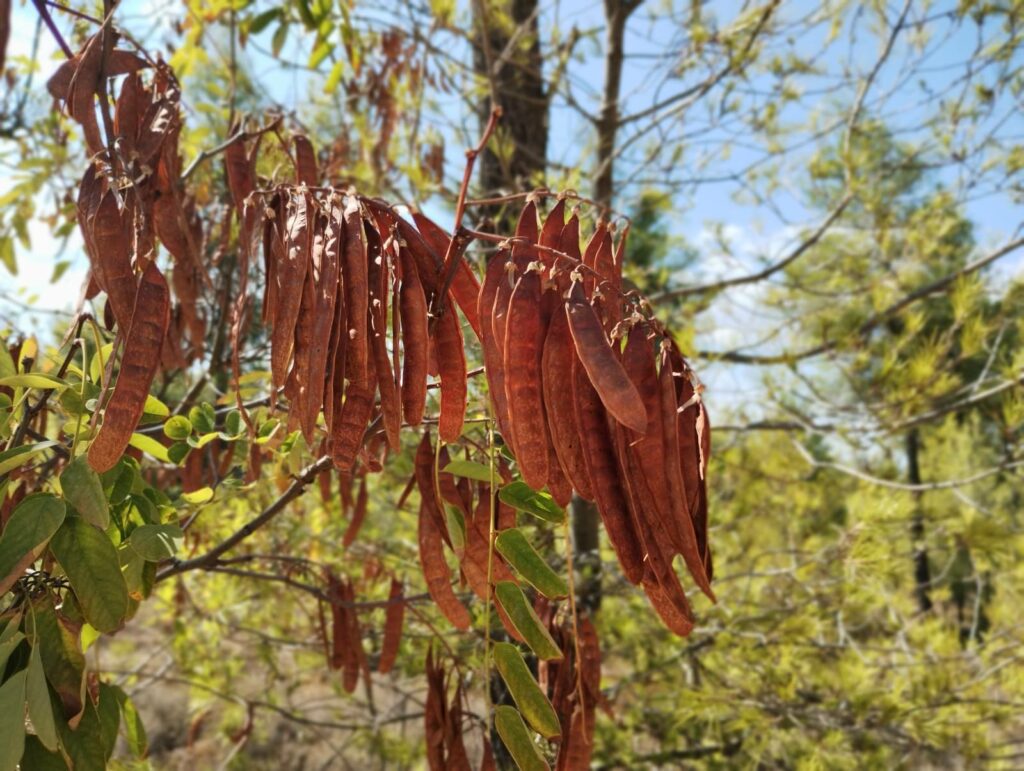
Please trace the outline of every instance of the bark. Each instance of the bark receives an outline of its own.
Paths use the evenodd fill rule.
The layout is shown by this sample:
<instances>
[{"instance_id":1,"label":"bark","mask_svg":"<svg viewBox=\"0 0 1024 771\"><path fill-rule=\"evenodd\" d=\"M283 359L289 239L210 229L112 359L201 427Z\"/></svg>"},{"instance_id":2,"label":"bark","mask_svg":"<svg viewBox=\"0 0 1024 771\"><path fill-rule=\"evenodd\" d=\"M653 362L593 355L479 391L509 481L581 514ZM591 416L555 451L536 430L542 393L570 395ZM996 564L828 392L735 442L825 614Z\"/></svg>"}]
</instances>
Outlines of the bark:
<instances>
[{"instance_id":1,"label":"bark","mask_svg":"<svg viewBox=\"0 0 1024 771\"><path fill-rule=\"evenodd\" d=\"M930 596L931 582L931 574L927 550L924 541L925 532L924 525L924 516L921 500L923 493L914 492L915 503L911 529L911 534L913 545L913 563L915 587L915 594L920 612L927 612L932 609L933 603ZM911 484L920 485L921 481L919 462L920 438L916 428L908 432L906 440L906 453L908 468L908 479Z\"/></svg>"}]
</instances>

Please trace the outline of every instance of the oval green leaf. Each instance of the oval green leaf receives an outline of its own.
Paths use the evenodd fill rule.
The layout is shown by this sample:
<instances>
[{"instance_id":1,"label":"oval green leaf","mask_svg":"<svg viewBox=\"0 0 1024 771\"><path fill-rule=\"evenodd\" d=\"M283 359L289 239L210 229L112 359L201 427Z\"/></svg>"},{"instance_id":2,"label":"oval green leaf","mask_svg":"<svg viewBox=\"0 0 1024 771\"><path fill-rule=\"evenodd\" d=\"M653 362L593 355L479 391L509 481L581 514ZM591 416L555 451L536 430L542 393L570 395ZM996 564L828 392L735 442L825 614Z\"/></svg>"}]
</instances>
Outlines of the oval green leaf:
<instances>
[{"instance_id":1,"label":"oval green leaf","mask_svg":"<svg viewBox=\"0 0 1024 771\"><path fill-rule=\"evenodd\" d=\"M89 464L85 455L81 455L70 462L60 476L61 487L65 498L78 513L89 523L104 530L109 524L109 505L99 476Z\"/></svg>"},{"instance_id":2,"label":"oval green leaf","mask_svg":"<svg viewBox=\"0 0 1024 771\"><path fill-rule=\"evenodd\" d=\"M32 388L44 390L48 390L66 387L67 385L66 381L56 377L39 373L23 373L0 378L0 386L4 386L14 388Z\"/></svg>"},{"instance_id":3,"label":"oval green leaf","mask_svg":"<svg viewBox=\"0 0 1024 771\"><path fill-rule=\"evenodd\" d=\"M41 555L47 543L65 520L66 512L64 501L50 494L39 493L28 496L16 507L0 537L0 595L4 594L21 576L25 569Z\"/></svg>"},{"instance_id":4,"label":"oval green leaf","mask_svg":"<svg viewBox=\"0 0 1024 771\"><path fill-rule=\"evenodd\" d=\"M44 746L51 751L56 751L58 747L58 738L55 719L40 652L38 645L34 645L31 651L27 673L26 694L29 715L36 734Z\"/></svg>"},{"instance_id":5,"label":"oval green leaf","mask_svg":"<svg viewBox=\"0 0 1024 771\"><path fill-rule=\"evenodd\" d=\"M492 472L488 465L466 460L455 460L448 463L442 470L443 473L448 473L452 475L489 483L492 477Z\"/></svg>"},{"instance_id":6,"label":"oval green leaf","mask_svg":"<svg viewBox=\"0 0 1024 771\"><path fill-rule=\"evenodd\" d=\"M565 512L548 494L535 491L522 481L516 481L502 487L499 492L499 500L517 509L549 522L560 524L565 521Z\"/></svg>"},{"instance_id":7,"label":"oval green leaf","mask_svg":"<svg viewBox=\"0 0 1024 771\"><path fill-rule=\"evenodd\" d=\"M21 670L6 680L0 688L0 771L13 771L17 768L24 750L25 736L25 698L26 670Z\"/></svg>"},{"instance_id":8,"label":"oval green leaf","mask_svg":"<svg viewBox=\"0 0 1024 771\"><path fill-rule=\"evenodd\" d=\"M561 659L563 655L560 649L539 619L518 585L512 581L500 581L495 586L495 597L513 625L537 657L543 660Z\"/></svg>"},{"instance_id":9,"label":"oval green leaf","mask_svg":"<svg viewBox=\"0 0 1024 771\"><path fill-rule=\"evenodd\" d=\"M508 750L520 771L550 771L550 767L542 757L532 737L519 713L515 708L505 705L500 705L495 708L495 726L502 741Z\"/></svg>"},{"instance_id":10,"label":"oval green leaf","mask_svg":"<svg viewBox=\"0 0 1024 771\"><path fill-rule=\"evenodd\" d=\"M184 534L179 526L167 524L148 524L137 527L128 538L128 543L135 552L145 560L151 562L156 562L173 557L177 550L177 541L184 539Z\"/></svg>"},{"instance_id":11,"label":"oval green leaf","mask_svg":"<svg viewBox=\"0 0 1024 771\"><path fill-rule=\"evenodd\" d=\"M128 598L127 589L115 547L105 534L79 517L68 517L51 540L50 549L67 575L86 620L99 631L109 633L119 628L128 610Z\"/></svg>"},{"instance_id":12,"label":"oval green leaf","mask_svg":"<svg viewBox=\"0 0 1024 771\"><path fill-rule=\"evenodd\" d=\"M0 453L0 475L3 475L20 466L36 455L55 445L55 441L45 441L29 445L22 445Z\"/></svg>"},{"instance_id":13,"label":"oval green leaf","mask_svg":"<svg viewBox=\"0 0 1024 771\"><path fill-rule=\"evenodd\" d=\"M163 462L170 462L166 447L156 440L149 436L138 433L133 433L129 441L129 445L138 449Z\"/></svg>"},{"instance_id":14,"label":"oval green leaf","mask_svg":"<svg viewBox=\"0 0 1024 771\"><path fill-rule=\"evenodd\" d=\"M170 438L177 441L184 441L191 435L192 425L188 418L182 415L177 415L168 419L165 423L163 429L165 435Z\"/></svg>"},{"instance_id":15,"label":"oval green leaf","mask_svg":"<svg viewBox=\"0 0 1024 771\"><path fill-rule=\"evenodd\" d=\"M493 660L519 710L535 730L547 739L560 735L561 729L558 718L549 700L540 688L515 645L505 642L496 642L492 650Z\"/></svg>"},{"instance_id":16,"label":"oval green leaf","mask_svg":"<svg viewBox=\"0 0 1024 771\"><path fill-rule=\"evenodd\" d=\"M562 577L555 573L518 528L510 528L503 531L496 537L495 546L497 550L516 570L528 582L539 592L550 599L559 599L568 596L568 584Z\"/></svg>"}]
</instances>

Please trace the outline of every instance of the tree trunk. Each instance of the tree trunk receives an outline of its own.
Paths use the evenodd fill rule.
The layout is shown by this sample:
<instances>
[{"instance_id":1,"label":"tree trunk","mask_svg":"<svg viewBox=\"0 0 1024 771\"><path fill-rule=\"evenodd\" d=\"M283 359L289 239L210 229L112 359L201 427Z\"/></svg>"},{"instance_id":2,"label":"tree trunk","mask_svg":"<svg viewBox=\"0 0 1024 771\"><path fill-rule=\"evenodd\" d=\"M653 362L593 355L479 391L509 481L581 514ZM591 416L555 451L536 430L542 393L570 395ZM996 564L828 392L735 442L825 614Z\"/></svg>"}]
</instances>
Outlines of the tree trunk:
<instances>
[{"instance_id":1,"label":"tree trunk","mask_svg":"<svg viewBox=\"0 0 1024 771\"><path fill-rule=\"evenodd\" d=\"M930 597L931 581L930 565L924 540L924 516L921 501L923 493L919 491L914 493L915 503L911 531L913 551L915 594L920 612L928 612L934 607ZM909 483L916 485L921 485L919 462L920 439L918 430L914 428L906 436L906 451Z\"/></svg>"}]
</instances>

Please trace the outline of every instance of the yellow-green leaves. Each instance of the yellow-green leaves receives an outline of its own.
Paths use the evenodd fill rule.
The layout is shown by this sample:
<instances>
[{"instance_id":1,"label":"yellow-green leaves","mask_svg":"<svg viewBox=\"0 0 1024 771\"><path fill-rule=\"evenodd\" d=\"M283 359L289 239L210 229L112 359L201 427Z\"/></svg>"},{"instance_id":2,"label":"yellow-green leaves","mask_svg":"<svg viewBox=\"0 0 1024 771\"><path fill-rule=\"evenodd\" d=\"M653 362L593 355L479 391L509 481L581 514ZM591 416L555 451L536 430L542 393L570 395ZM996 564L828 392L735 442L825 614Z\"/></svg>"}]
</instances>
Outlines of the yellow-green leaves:
<instances>
[{"instance_id":1,"label":"yellow-green leaves","mask_svg":"<svg viewBox=\"0 0 1024 771\"><path fill-rule=\"evenodd\" d=\"M448 473L452 475L489 483L492 477L492 471L490 467L481 463L465 460L453 460L446 465L442 470L443 473Z\"/></svg>"},{"instance_id":2,"label":"yellow-green leaves","mask_svg":"<svg viewBox=\"0 0 1024 771\"><path fill-rule=\"evenodd\" d=\"M112 632L119 628L128 610L128 598L126 582L122 574L116 549L106 534L79 517L68 517L53 537L50 544L52 552L66 573L87 621L100 632Z\"/></svg>"},{"instance_id":3,"label":"yellow-green leaves","mask_svg":"<svg viewBox=\"0 0 1024 771\"><path fill-rule=\"evenodd\" d=\"M545 660L558 659L562 658L562 652L539 619L518 585L512 581L499 581L495 586L495 597L515 628L538 658Z\"/></svg>"},{"instance_id":4,"label":"yellow-green leaves","mask_svg":"<svg viewBox=\"0 0 1024 771\"><path fill-rule=\"evenodd\" d=\"M46 544L65 520L66 508L62 500L50 494L41 493L28 496L18 505L0 536L0 594L7 592L28 566L40 556Z\"/></svg>"},{"instance_id":5,"label":"yellow-green leaves","mask_svg":"<svg viewBox=\"0 0 1024 771\"><path fill-rule=\"evenodd\" d=\"M88 523L105 530L109 523L109 506L98 474L92 469L85 456L79 456L70 462L60 476L61 487L66 500Z\"/></svg>"},{"instance_id":6,"label":"yellow-green leaves","mask_svg":"<svg viewBox=\"0 0 1024 771\"><path fill-rule=\"evenodd\" d=\"M28 445L22 445L0 453L0 475L4 475L27 462L35 456L56 444L56 442L50 441L46 441Z\"/></svg>"},{"instance_id":7,"label":"yellow-green leaves","mask_svg":"<svg viewBox=\"0 0 1024 771\"><path fill-rule=\"evenodd\" d=\"M7 679L0 688L0 771L16 771L24 748L25 736L24 724L25 704L26 670L21 670Z\"/></svg>"},{"instance_id":8,"label":"yellow-green leaves","mask_svg":"<svg viewBox=\"0 0 1024 771\"><path fill-rule=\"evenodd\" d=\"M550 768L539 752L521 716L515 708L505 705L495 707L495 726L502 740L518 767L522 771L546 771Z\"/></svg>"},{"instance_id":9,"label":"yellow-green leaves","mask_svg":"<svg viewBox=\"0 0 1024 771\"><path fill-rule=\"evenodd\" d=\"M43 745L51 751L56 751L58 744L57 730L40 651L38 645L33 645L29 660L26 685L26 694L29 715L36 734Z\"/></svg>"},{"instance_id":10,"label":"yellow-green leaves","mask_svg":"<svg viewBox=\"0 0 1024 771\"><path fill-rule=\"evenodd\" d=\"M128 539L128 543L134 551L146 561L155 562L172 557L177 549L177 543L184 538L184 533L178 525L164 524L146 524L134 529Z\"/></svg>"},{"instance_id":11,"label":"yellow-green leaves","mask_svg":"<svg viewBox=\"0 0 1024 771\"><path fill-rule=\"evenodd\" d=\"M551 569L518 528L511 528L500 532L495 541L496 549L523 578L542 594L550 599L559 599L568 595L568 587L566 581Z\"/></svg>"},{"instance_id":12,"label":"yellow-green leaves","mask_svg":"<svg viewBox=\"0 0 1024 771\"><path fill-rule=\"evenodd\" d=\"M535 491L522 481L516 481L502 487L499 493L499 500L517 509L528 513L545 521L560 524L565 520L565 512L548 494Z\"/></svg>"},{"instance_id":13,"label":"yellow-green leaves","mask_svg":"<svg viewBox=\"0 0 1024 771\"><path fill-rule=\"evenodd\" d=\"M533 728L547 738L558 736L561 731L559 720L546 696L541 690L518 650L513 644L502 642L494 643L493 656L495 665L506 684L517 706Z\"/></svg>"}]
</instances>

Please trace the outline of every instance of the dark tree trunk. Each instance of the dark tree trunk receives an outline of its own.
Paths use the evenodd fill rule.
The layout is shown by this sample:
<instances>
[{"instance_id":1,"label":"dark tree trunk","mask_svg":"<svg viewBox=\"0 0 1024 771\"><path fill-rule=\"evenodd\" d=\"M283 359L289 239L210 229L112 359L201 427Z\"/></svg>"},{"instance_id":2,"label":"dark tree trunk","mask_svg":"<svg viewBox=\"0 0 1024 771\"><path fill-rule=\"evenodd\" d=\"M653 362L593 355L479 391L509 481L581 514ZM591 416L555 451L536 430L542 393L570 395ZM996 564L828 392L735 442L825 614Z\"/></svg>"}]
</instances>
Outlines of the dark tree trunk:
<instances>
[{"instance_id":1,"label":"dark tree trunk","mask_svg":"<svg viewBox=\"0 0 1024 771\"><path fill-rule=\"evenodd\" d=\"M911 531L913 547L913 557L915 588L915 594L920 612L929 612L933 606L930 595L931 583L930 567L927 550L925 545L924 516L921 503L922 491L914 492L915 502ZM906 438L906 453L908 468L908 479L911 484L920 485L921 481L919 462L920 438L917 429L911 429Z\"/></svg>"}]
</instances>

